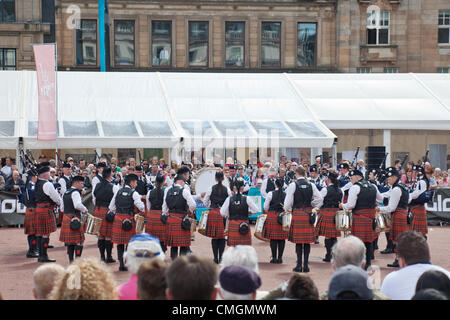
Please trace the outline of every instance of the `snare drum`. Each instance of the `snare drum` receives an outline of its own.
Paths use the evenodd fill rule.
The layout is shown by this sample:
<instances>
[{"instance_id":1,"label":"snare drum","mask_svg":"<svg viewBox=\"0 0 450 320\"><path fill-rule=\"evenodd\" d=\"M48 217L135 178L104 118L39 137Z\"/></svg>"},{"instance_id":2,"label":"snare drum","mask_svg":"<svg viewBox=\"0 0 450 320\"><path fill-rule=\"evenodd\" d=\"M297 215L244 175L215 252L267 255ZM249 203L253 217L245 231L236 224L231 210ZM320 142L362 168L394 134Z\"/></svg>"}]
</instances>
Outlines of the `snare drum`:
<instances>
[{"instance_id":1,"label":"snare drum","mask_svg":"<svg viewBox=\"0 0 450 320\"><path fill-rule=\"evenodd\" d=\"M392 225L392 218L391 213L383 213L382 215L384 219L386 227L386 230L384 231L389 231L391 229Z\"/></svg>"},{"instance_id":2,"label":"snare drum","mask_svg":"<svg viewBox=\"0 0 450 320\"><path fill-rule=\"evenodd\" d=\"M203 235L205 236L206 234L206 228L208 219L209 211L210 210L205 210L207 211L203 211L200 219L199 222L198 232Z\"/></svg>"},{"instance_id":3,"label":"snare drum","mask_svg":"<svg viewBox=\"0 0 450 320\"><path fill-rule=\"evenodd\" d=\"M136 222L136 226L135 228L136 234L139 234L144 232L145 222L145 218L142 216L136 213L134 217Z\"/></svg>"},{"instance_id":4,"label":"snare drum","mask_svg":"<svg viewBox=\"0 0 450 320\"><path fill-rule=\"evenodd\" d=\"M256 222L254 235L255 237L256 238L263 241L268 242L271 240L263 237L263 232L264 224L266 220L267 216L266 214L261 214L263 215L259 215Z\"/></svg>"},{"instance_id":5,"label":"snare drum","mask_svg":"<svg viewBox=\"0 0 450 320\"><path fill-rule=\"evenodd\" d=\"M352 225L352 217L351 212L350 212L346 210L338 210L340 211L336 211L335 220L336 228L338 231L342 231L346 232L350 230Z\"/></svg>"},{"instance_id":6,"label":"snare drum","mask_svg":"<svg viewBox=\"0 0 450 320\"><path fill-rule=\"evenodd\" d=\"M196 219L189 218L189 219L191 223L191 230L190 228L191 236L191 241L194 241L195 239L195 233L197 226L196 221L197 223Z\"/></svg>"},{"instance_id":7,"label":"snare drum","mask_svg":"<svg viewBox=\"0 0 450 320\"><path fill-rule=\"evenodd\" d=\"M87 219L86 233L89 234L98 236L100 231L102 220L101 218L98 218L88 214Z\"/></svg>"},{"instance_id":8,"label":"snare drum","mask_svg":"<svg viewBox=\"0 0 450 320\"><path fill-rule=\"evenodd\" d=\"M283 231L287 231L286 232L290 231L290 228L292 220L292 212L286 212L282 213L282 227Z\"/></svg>"},{"instance_id":9,"label":"snare drum","mask_svg":"<svg viewBox=\"0 0 450 320\"><path fill-rule=\"evenodd\" d=\"M226 219L226 222L224 232L225 236L228 236L229 220L228 216Z\"/></svg>"}]
</instances>

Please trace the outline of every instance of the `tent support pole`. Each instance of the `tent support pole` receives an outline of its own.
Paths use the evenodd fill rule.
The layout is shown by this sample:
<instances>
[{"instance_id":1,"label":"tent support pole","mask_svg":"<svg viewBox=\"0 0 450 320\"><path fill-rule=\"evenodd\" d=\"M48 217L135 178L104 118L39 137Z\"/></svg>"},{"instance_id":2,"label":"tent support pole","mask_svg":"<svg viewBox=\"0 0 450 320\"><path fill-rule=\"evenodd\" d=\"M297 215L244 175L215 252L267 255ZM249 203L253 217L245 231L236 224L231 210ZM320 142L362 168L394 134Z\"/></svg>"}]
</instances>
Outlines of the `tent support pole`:
<instances>
[{"instance_id":1,"label":"tent support pole","mask_svg":"<svg viewBox=\"0 0 450 320\"><path fill-rule=\"evenodd\" d=\"M336 169L337 167L337 138L335 138L335 139L332 146L332 160L333 168ZM327 160L328 162L328 159Z\"/></svg>"}]
</instances>

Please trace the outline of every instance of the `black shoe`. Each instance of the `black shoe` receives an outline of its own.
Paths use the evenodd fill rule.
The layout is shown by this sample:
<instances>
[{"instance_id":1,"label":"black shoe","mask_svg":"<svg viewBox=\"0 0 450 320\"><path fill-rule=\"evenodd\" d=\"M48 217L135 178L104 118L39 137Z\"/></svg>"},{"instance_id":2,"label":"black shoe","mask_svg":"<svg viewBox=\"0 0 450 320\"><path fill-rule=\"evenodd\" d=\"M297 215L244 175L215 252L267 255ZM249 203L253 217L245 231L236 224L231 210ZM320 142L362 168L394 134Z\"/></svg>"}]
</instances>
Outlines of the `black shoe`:
<instances>
[{"instance_id":1,"label":"black shoe","mask_svg":"<svg viewBox=\"0 0 450 320\"><path fill-rule=\"evenodd\" d=\"M324 259L321 260L324 262L330 262L331 260L331 258L326 256Z\"/></svg>"},{"instance_id":2,"label":"black shoe","mask_svg":"<svg viewBox=\"0 0 450 320\"><path fill-rule=\"evenodd\" d=\"M374 260L375 258L373 251L371 254L371 260Z\"/></svg>"},{"instance_id":3,"label":"black shoe","mask_svg":"<svg viewBox=\"0 0 450 320\"><path fill-rule=\"evenodd\" d=\"M276 261L277 264L282 264L283 262L281 258L277 259L277 263Z\"/></svg>"},{"instance_id":4,"label":"black shoe","mask_svg":"<svg viewBox=\"0 0 450 320\"><path fill-rule=\"evenodd\" d=\"M219 264L219 263L218 259L213 259L213 260L215 264Z\"/></svg>"},{"instance_id":5,"label":"black shoe","mask_svg":"<svg viewBox=\"0 0 450 320\"><path fill-rule=\"evenodd\" d=\"M55 247L53 245L49 245L48 244L47 249L51 249Z\"/></svg>"},{"instance_id":6,"label":"black shoe","mask_svg":"<svg viewBox=\"0 0 450 320\"><path fill-rule=\"evenodd\" d=\"M303 272L302 267L301 266L297 266L292 270L295 272Z\"/></svg>"},{"instance_id":7,"label":"black shoe","mask_svg":"<svg viewBox=\"0 0 450 320\"><path fill-rule=\"evenodd\" d=\"M306 265L303 267L303 272L306 273L310 271L309 267Z\"/></svg>"},{"instance_id":8,"label":"black shoe","mask_svg":"<svg viewBox=\"0 0 450 320\"><path fill-rule=\"evenodd\" d=\"M126 267L121 267L123 266L119 267L119 271L128 271L128 268Z\"/></svg>"},{"instance_id":9,"label":"black shoe","mask_svg":"<svg viewBox=\"0 0 450 320\"><path fill-rule=\"evenodd\" d=\"M38 258L38 262L56 262L56 260L55 259L51 259L47 256L42 256Z\"/></svg>"},{"instance_id":10,"label":"black shoe","mask_svg":"<svg viewBox=\"0 0 450 320\"><path fill-rule=\"evenodd\" d=\"M277 263L277 259L272 258L270 261L270 263L275 264Z\"/></svg>"},{"instance_id":11,"label":"black shoe","mask_svg":"<svg viewBox=\"0 0 450 320\"><path fill-rule=\"evenodd\" d=\"M394 253L394 250L390 248L387 248L379 253L384 254L390 254Z\"/></svg>"},{"instance_id":12,"label":"black shoe","mask_svg":"<svg viewBox=\"0 0 450 320\"><path fill-rule=\"evenodd\" d=\"M319 239L315 240L315 244L320 244L319 240L317 240Z\"/></svg>"},{"instance_id":13,"label":"black shoe","mask_svg":"<svg viewBox=\"0 0 450 320\"><path fill-rule=\"evenodd\" d=\"M26 255L27 258L38 258L39 256L39 254L35 251L33 251L29 250Z\"/></svg>"},{"instance_id":14,"label":"black shoe","mask_svg":"<svg viewBox=\"0 0 450 320\"><path fill-rule=\"evenodd\" d=\"M397 259L391 264L386 265L389 267L398 268L399 268L399 264Z\"/></svg>"},{"instance_id":15,"label":"black shoe","mask_svg":"<svg viewBox=\"0 0 450 320\"><path fill-rule=\"evenodd\" d=\"M106 263L114 263L117 261L111 257L107 257L106 260L103 261Z\"/></svg>"}]
</instances>

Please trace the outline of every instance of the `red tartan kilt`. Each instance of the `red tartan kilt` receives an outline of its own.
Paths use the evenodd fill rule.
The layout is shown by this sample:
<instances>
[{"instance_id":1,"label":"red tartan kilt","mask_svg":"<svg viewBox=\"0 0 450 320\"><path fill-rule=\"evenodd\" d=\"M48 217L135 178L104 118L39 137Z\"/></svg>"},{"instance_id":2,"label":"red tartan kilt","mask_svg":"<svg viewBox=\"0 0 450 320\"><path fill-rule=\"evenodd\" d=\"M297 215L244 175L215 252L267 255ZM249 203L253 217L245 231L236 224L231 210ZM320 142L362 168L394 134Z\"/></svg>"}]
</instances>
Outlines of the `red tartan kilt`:
<instances>
[{"instance_id":1,"label":"red tartan kilt","mask_svg":"<svg viewBox=\"0 0 450 320\"><path fill-rule=\"evenodd\" d=\"M145 228L145 232L156 237L161 241L159 242L165 242L166 236L166 225L163 224L161 220L161 210L150 210L148 214L147 215L147 219Z\"/></svg>"},{"instance_id":2,"label":"red tartan kilt","mask_svg":"<svg viewBox=\"0 0 450 320\"><path fill-rule=\"evenodd\" d=\"M427 223L427 216L426 212L425 207L424 205L416 205L414 206L410 206L410 211L412 212L413 216L411 224L411 230L421 233L425 236L428 232Z\"/></svg>"},{"instance_id":3,"label":"red tartan kilt","mask_svg":"<svg viewBox=\"0 0 450 320\"><path fill-rule=\"evenodd\" d=\"M407 217L408 211L404 209L398 209L393 212L392 213L392 226L390 232L390 240L397 242L400 235L404 232L410 231L410 228L407 223Z\"/></svg>"},{"instance_id":4,"label":"red tartan kilt","mask_svg":"<svg viewBox=\"0 0 450 320\"><path fill-rule=\"evenodd\" d=\"M34 230L36 235L49 235L57 230L55 218L54 211L53 212L54 207L48 204L46 205L42 204L38 204L35 210L34 226Z\"/></svg>"},{"instance_id":5,"label":"red tartan kilt","mask_svg":"<svg viewBox=\"0 0 450 320\"><path fill-rule=\"evenodd\" d=\"M273 211L268 211L264 213L267 214L267 215L263 228L262 234L264 238L272 240L286 240L288 237L288 233L287 231L283 231L282 226L283 225L279 224L277 219L278 217L278 213Z\"/></svg>"},{"instance_id":6,"label":"red tartan kilt","mask_svg":"<svg viewBox=\"0 0 450 320\"><path fill-rule=\"evenodd\" d=\"M351 234L359 238L364 242L370 242L374 241L377 237L377 235L373 228L373 223L375 216L375 208L373 209L367 209L353 210L353 218L352 225Z\"/></svg>"},{"instance_id":7,"label":"red tartan kilt","mask_svg":"<svg viewBox=\"0 0 450 320\"><path fill-rule=\"evenodd\" d=\"M312 211L312 207L307 207L305 208L301 208L293 209L292 216L291 226L289 231L288 238L289 241L298 244L306 244L315 242L315 231L314 226L310 224L310 214Z\"/></svg>"},{"instance_id":8,"label":"red tartan kilt","mask_svg":"<svg viewBox=\"0 0 450 320\"><path fill-rule=\"evenodd\" d=\"M58 211L58 216L57 225L62 225L63 219L64 214L63 211L59 210Z\"/></svg>"},{"instance_id":9,"label":"red tartan kilt","mask_svg":"<svg viewBox=\"0 0 450 320\"><path fill-rule=\"evenodd\" d=\"M250 245L252 244L251 239L251 230L245 235L241 235L239 232L239 225L243 222L247 222L248 224L248 220L229 220L228 231L228 238L227 242L228 246L245 245Z\"/></svg>"},{"instance_id":10,"label":"red tartan kilt","mask_svg":"<svg viewBox=\"0 0 450 320\"><path fill-rule=\"evenodd\" d=\"M70 214L65 214L61 225L59 241L60 241L67 244L72 244L83 243L85 239L84 233L86 224L82 224L80 228L80 229L75 231L70 229L70 222L73 217L76 217L76 215ZM78 218L80 218L79 215Z\"/></svg>"},{"instance_id":11,"label":"red tartan kilt","mask_svg":"<svg viewBox=\"0 0 450 320\"><path fill-rule=\"evenodd\" d=\"M116 244L128 244L129 240L135 235L136 231L136 224L134 219L134 215L131 215L127 213L122 213L116 212L115 218L113 222L111 238L111 241ZM130 231L124 231L122 228L122 222L126 219L130 219L132 223L132 227Z\"/></svg>"},{"instance_id":12,"label":"red tartan kilt","mask_svg":"<svg viewBox=\"0 0 450 320\"><path fill-rule=\"evenodd\" d=\"M168 220L166 226L166 246L175 247L187 247L191 245L191 234L190 230L184 230L181 226L182 219L186 216L186 214L169 212Z\"/></svg>"},{"instance_id":13,"label":"red tartan kilt","mask_svg":"<svg viewBox=\"0 0 450 320\"><path fill-rule=\"evenodd\" d=\"M24 234L30 235L34 235L35 234L34 227L35 212L35 208L29 207L27 207L26 210L24 221Z\"/></svg>"},{"instance_id":14,"label":"red tartan kilt","mask_svg":"<svg viewBox=\"0 0 450 320\"><path fill-rule=\"evenodd\" d=\"M103 238L111 238L112 234L113 222L110 222L106 221L105 217L107 212L109 211L108 207L96 206L94 210L94 217L96 217L102 219L101 228L100 226L99 236Z\"/></svg>"},{"instance_id":15,"label":"red tartan kilt","mask_svg":"<svg viewBox=\"0 0 450 320\"><path fill-rule=\"evenodd\" d=\"M318 222L316 226L316 236L323 236L327 238L335 238L341 236L341 231L336 230L335 219L336 212L341 209L337 208L321 208L319 214L319 218Z\"/></svg>"},{"instance_id":16,"label":"red tartan kilt","mask_svg":"<svg viewBox=\"0 0 450 320\"><path fill-rule=\"evenodd\" d=\"M209 211L207 223L205 232L205 236L215 239L223 239L225 238L224 229L225 228L224 223L224 219L220 214L220 209L218 208L210 208Z\"/></svg>"}]
</instances>

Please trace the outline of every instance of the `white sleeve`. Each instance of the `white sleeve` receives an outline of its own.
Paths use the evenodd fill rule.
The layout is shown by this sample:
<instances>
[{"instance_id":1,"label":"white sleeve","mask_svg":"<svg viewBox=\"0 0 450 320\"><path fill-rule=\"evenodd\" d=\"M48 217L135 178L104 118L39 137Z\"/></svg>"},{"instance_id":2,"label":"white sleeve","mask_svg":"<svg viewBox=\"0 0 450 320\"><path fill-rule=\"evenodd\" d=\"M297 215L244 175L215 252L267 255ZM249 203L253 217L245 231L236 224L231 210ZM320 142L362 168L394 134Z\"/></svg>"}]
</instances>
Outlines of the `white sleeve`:
<instances>
[{"instance_id":1,"label":"white sleeve","mask_svg":"<svg viewBox=\"0 0 450 320\"><path fill-rule=\"evenodd\" d=\"M43 186L43 192L47 195L59 206L61 211L63 211L63 203L62 198L58 193L54 187L52 183L47 181Z\"/></svg>"},{"instance_id":2,"label":"white sleeve","mask_svg":"<svg viewBox=\"0 0 450 320\"><path fill-rule=\"evenodd\" d=\"M75 191L71 193L71 197L73 202L74 208L81 211L81 212L86 213L88 210L82 203L81 197L79 192L75 192Z\"/></svg>"},{"instance_id":3,"label":"white sleeve","mask_svg":"<svg viewBox=\"0 0 450 320\"><path fill-rule=\"evenodd\" d=\"M60 178L59 181L61 187L60 190L60 196L62 197L67 190L66 182L64 178Z\"/></svg>"},{"instance_id":4,"label":"white sleeve","mask_svg":"<svg viewBox=\"0 0 450 320\"><path fill-rule=\"evenodd\" d=\"M146 195L146 204L148 212L150 209L151 211L151 204L149 200L150 191L152 190L149 190Z\"/></svg>"},{"instance_id":5,"label":"white sleeve","mask_svg":"<svg viewBox=\"0 0 450 320\"><path fill-rule=\"evenodd\" d=\"M347 203L343 204L343 209L346 210L350 210L354 208L356 204L357 198L358 195L360 191L360 187L359 186L355 184L349 190L349 194L348 196Z\"/></svg>"},{"instance_id":6,"label":"white sleeve","mask_svg":"<svg viewBox=\"0 0 450 320\"><path fill-rule=\"evenodd\" d=\"M263 180L262 185L260 189L260 192L263 198L266 198L267 196L266 190L268 181L267 177L266 179Z\"/></svg>"},{"instance_id":7,"label":"white sleeve","mask_svg":"<svg viewBox=\"0 0 450 320\"><path fill-rule=\"evenodd\" d=\"M380 212L385 213L390 213L396 210L402 193L400 187L394 187L390 192L389 202L387 206L380 207Z\"/></svg>"},{"instance_id":8,"label":"white sleeve","mask_svg":"<svg viewBox=\"0 0 450 320\"><path fill-rule=\"evenodd\" d=\"M321 189L320 192L321 195L323 199L326 197L327 193L327 188L325 187Z\"/></svg>"},{"instance_id":9,"label":"white sleeve","mask_svg":"<svg viewBox=\"0 0 450 320\"><path fill-rule=\"evenodd\" d=\"M210 207L210 198L212 190L212 187L209 187L203 199L203 201L205 205L205 206Z\"/></svg>"},{"instance_id":10,"label":"white sleeve","mask_svg":"<svg viewBox=\"0 0 450 320\"><path fill-rule=\"evenodd\" d=\"M284 208L287 212L287 210L291 210L293 206L294 197L294 193L296 188L295 182L293 182L292 181L286 190L286 195L284 203Z\"/></svg>"},{"instance_id":11,"label":"white sleeve","mask_svg":"<svg viewBox=\"0 0 450 320\"><path fill-rule=\"evenodd\" d=\"M265 198L264 203L264 209L265 211L269 211L271 201L272 199L273 193L272 191L268 193L267 198Z\"/></svg>"},{"instance_id":12,"label":"white sleeve","mask_svg":"<svg viewBox=\"0 0 450 320\"><path fill-rule=\"evenodd\" d=\"M351 182L349 182L341 188L342 192L346 192L345 191L350 189L353 185Z\"/></svg>"},{"instance_id":13,"label":"white sleeve","mask_svg":"<svg viewBox=\"0 0 450 320\"><path fill-rule=\"evenodd\" d=\"M409 194L409 199L408 203L409 203L413 200L418 198L422 193L426 191L426 183L424 180L420 180L416 187L416 188L413 192Z\"/></svg>"},{"instance_id":14,"label":"white sleeve","mask_svg":"<svg viewBox=\"0 0 450 320\"><path fill-rule=\"evenodd\" d=\"M250 199L247 197L246 196L246 201L249 208L249 212L253 214L255 214L259 212L259 210L255 203Z\"/></svg>"},{"instance_id":15,"label":"white sleeve","mask_svg":"<svg viewBox=\"0 0 450 320\"><path fill-rule=\"evenodd\" d=\"M97 176L95 176L92 180L92 190L95 190L95 186L100 182Z\"/></svg>"},{"instance_id":16,"label":"white sleeve","mask_svg":"<svg viewBox=\"0 0 450 320\"><path fill-rule=\"evenodd\" d=\"M186 201L190 211L193 213L195 213L196 209L196 203L193 197L190 192L186 189L183 189L183 196Z\"/></svg>"},{"instance_id":17,"label":"white sleeve","mask_svg":"<svg viewBox=\"0 0 450 320\"><path fill-rule=\"evenodd\" d=\"M162 213L167 214L169 211L169 209L166 203L166 199L167 191L173 187L169 187L164 190L164 195L162 209Z\"/></svg>"},{"instance_id":18,"label":"white sleeve","mask_svg":"<svg viewBox=\"0 0 450 320\"><path fill-rule=\"evenodd\" d=\"M313 199L311 203L312 207L316 209L318 209L322 206L323 202L323 198L320 193L315 184L311 184L313 191Z\"/></svg>"},{"instance_id":19,"label":"white sleeve","mask_svg":"<svg viewBox=\"0 0 450 320\"><path fill-rule=\"evenodd\" d=\"M220 213L222 217L228 217L229 215L229 205L230 197L228 197L223 204L220 210Z\"/></svg>"},{"instance_id":20,"label":"white sleeve","mask_svg":"<svg viewBox=\"0 0 450 320\"><path fill-rule=\"evenodd\" d=\"M379 191L377 187L375 185L376 189L376 199L377 203L382 203L384 198L384 197Z\"/></svg>"},{"instance_id":21,"label":"white sleeve","mask_svg":"<svg viewBox=\"0 0 450 320\"><path fill-rule=\"evenodd\" d=\"M132 195L134 201L134 205L137 207L140 212L144 212L145 210L145 206L141 199L141 195L137 192L135 190Z\"/></svg>"},{"instance_id":22,"label":"white sleeve","mask_svg":"<svg viewBox=\"0 0 450 320\"><path fill-rule=\"evenodd\" d=\"M92 201L95 208L96 202L96 200L94 192L96 190L93 188L91 193L92 195Z\"/></svg>"},{"instance_id":23,"label":"white sleeve","mask_svg":"<svg viewBox=\"0 0 450 320\"><path fill-rule=\"evenodd\" d=\"M117 193L118 189L114 194L108 207L110 211L111 211L115 212L116 210L115 200L116 198Z\"/></svg>"}]
</instances>

